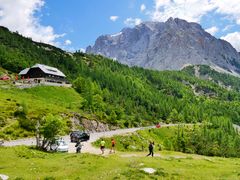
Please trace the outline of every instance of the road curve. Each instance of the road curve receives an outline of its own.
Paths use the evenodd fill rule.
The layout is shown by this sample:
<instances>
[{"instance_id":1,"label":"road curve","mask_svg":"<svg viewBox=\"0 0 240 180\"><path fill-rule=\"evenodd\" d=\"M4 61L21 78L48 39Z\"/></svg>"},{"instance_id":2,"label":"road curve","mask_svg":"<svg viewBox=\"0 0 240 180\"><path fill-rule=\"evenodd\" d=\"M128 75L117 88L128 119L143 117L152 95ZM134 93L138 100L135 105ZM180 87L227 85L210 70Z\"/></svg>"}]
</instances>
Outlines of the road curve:
<instances>
[{"instance_id":1,"label":"road curve","mask_svg":"<svg viewBox=\"0 0 240 180\"><path fill-rule=\"evenodd\" d=\"M155 128L155 126L151 126L147 127L130 128L126 129L119 129L110 131L100 132L95 132L90 134L90 138L89 141L85 142L83 142L83 146L82 151L84 153L88 153L99 154L100 152L100 150L92 146L91 143L102 137L111 137L111 136L124 134L134 132L138 130L151 128ZM10 147L12 146L25 145L27 146L36 145L36 139L34 138L23 138L25 139L21 139L9 141L5 141L3 145L4 146ZM75 143L71 143L70 140L70 136L68 135L62 137L69 145L69 153L75 153L76 148L75 147ZM161 127L176 126L176 124L175 124L165 124L160 126L163 126Z\"/></svg>"},{"instance_id":2,"label":"road curve","mask_svg":"<svg viewBox=\"0 0 240 180\"><path fill-rule=\"evenodd\" d=\"M82 152L85 153L100 154L100 149L93 147L91 143L102 137L111 137L111 136L124 134L134 132L138 130L144 129L155 128L155 126L150 126L148 127L129 128L127 129L119 129L110 131L100 132L95 132L90 134L90 138L89 141L85 142L83 142ZM24 138L26 139L21 139L9 141L5 141L3 145L8 147L22 145L30 146L31 145L36 145L36 139L34 138ZM75 147L75 143L71 143L70 140L70 136L68 135L62 137L69 145L69 153L75 153L76 149ZM176 126L179 124L164 124L160 126L163 127ZM240 126L236 125L234 125L234 127L240 131ZM189 124L187 125L191 125L193 124Z\"/></svg>"},{"instance_id":3,"label":"road curve","mask_svg":"<svg viewBox=\"0 0 240 180\"><path fill-rule=\"evenodd\" d=\"M121 134L130 133L128 132L133 132L140 129L145 129L143 128L130 128L128 129L119 129L111 131L99 132L95 132L90 134L90 140L87 142L91 142L90 143L95 141L101 137L110 137L114 135ZM3 146L12 146L25 145L27 146L36 145L36 139L34 138L26 138L22 139L18 139L16 140L6 141L4 142ZM70 136L68 135L64 136L61 137L68 143L70 143ZM147 127L150 128L152 127Z\"/></svg>"}]
</instances>

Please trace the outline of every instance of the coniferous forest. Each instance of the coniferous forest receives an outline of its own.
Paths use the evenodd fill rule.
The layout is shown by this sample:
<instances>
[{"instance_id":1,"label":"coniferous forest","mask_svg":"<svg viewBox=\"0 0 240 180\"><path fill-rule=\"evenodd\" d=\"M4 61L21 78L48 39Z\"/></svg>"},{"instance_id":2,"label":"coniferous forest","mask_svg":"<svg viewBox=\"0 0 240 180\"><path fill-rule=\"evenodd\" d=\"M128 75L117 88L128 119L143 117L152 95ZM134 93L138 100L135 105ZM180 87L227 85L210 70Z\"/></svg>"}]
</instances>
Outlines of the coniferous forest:
<instances>
[{"instance_id":1,"label":"coniferous forest","mask_svg":"<svg viewBox=\"0 0 240 180\"><path fill-rule=\"evenodd\" d=\"M31 39L23 37L17 33L12 33L2 26L0 29L0 66L4 69L14 74L18 73L23 69L31 66L37 63L44 64L56 67L63 71L67 75L68 79L73 85L74 89L78 92L83 99L79 104L80 109L85 112L92 114L100 121L120 127L128 127L149 125L162 121L169 123L173 123L184 122L188 123L201 122L205 120L210 120L214 118L227 119L236 124L240 124L240 107L239 78L230 79L226 82L228 75L223 75L216 81L198 78L192 74L193 70L191 67L180 71L159 71L149 70L137 67L129 67L107 58L97 55L91 55L80 52L70 53L55 47L41 43L33 42ZM231 89L218 85L221 80L224 84L231 85ZM208 70L209 73L213 71Z\"/></svg>"}]
</instances>

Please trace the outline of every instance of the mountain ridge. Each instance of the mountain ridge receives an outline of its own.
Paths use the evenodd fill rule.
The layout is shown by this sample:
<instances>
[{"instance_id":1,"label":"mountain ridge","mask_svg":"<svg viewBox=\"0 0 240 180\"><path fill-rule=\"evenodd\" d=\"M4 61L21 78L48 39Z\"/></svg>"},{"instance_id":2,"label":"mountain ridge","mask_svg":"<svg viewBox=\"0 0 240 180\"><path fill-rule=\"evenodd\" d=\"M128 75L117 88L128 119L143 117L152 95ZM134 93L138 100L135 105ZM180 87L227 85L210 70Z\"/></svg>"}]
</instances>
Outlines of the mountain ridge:
<instances>
[{"instance_id":1,"label":"mountain ridge","mask_svg":"<svg viewBox=\"0 0 240 180\"><path fill-rule=\"evenodd\" d=\"M139 66L144 68L160 70L179 70L186 64L194 64L192 65L202 64L218 66L230 72L236 73L240 74L240 53L236 51L229 42L221 39L218 39L206 32L199 24L187 21L177 18L170 18L165 22L144 22L132 28L125 28L115 35L103 35L98 38L93 46L88 46L86 50L87 53L99 54L117 60L122 63L131 66Z\"/></svg>"}]
</instances>

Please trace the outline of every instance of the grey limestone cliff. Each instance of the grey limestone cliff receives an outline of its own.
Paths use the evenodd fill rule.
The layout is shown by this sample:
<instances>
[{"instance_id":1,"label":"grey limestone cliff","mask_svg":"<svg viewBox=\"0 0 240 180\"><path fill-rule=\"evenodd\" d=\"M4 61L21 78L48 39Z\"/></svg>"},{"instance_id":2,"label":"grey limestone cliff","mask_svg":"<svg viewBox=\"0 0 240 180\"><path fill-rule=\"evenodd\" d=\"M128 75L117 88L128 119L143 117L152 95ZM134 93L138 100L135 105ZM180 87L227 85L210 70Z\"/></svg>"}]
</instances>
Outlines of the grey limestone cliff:
<instances>
[{"instance_id":1,"label":"grey limestone cliff","mask_svg":"<svg viewBox=\"0 0 240 180\"><path fill-rule=\"evenodd\" d=\"M170 18L165 22L145 22L132 28L125 28L119 33L112 35L106 35L100 36L92 47L91 46L87 47L86 52L88 53L99 54L117 60L122 63L131 66L138 66L151 69L164 70L178 70L189 64L205 64L220 67L228 71L234 71L240 73L240 54L233 48L231 44L223 40L214 37L208 33L197 23L192 23L176 18Z\"/></svg>"}]
</instances>

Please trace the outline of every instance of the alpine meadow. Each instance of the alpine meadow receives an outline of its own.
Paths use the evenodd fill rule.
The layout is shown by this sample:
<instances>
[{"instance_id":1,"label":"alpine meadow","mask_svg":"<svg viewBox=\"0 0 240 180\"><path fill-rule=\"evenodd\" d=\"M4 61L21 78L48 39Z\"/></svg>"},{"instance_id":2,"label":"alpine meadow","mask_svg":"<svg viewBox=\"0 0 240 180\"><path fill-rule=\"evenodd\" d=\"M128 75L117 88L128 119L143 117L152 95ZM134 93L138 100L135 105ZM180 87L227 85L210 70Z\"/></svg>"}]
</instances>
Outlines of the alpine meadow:
<instances>
[{"instance_id":1,"label":"alpine meadow","mask_svg":"<svg viewBox=\"0 0 240 180\"><path fill-rule=\"evenodd\" d=\"M210 29L204 29L199 23L206 14L194 16L194 22L189 22L178 17L166 17L160 13L173 12L181 16L177 9L167 9L174 4L177 8L178 1L153 1L156 12L148 11L146 4L139 4L141 13L156 18L146 22L136 18L128 18L122 23L126 26L119 33L102 35L97 38L94 45L89 46L84 50L67 49L73 42L68 39L62 42L35 40L43 34L46 39L49 33L57 40L75 33L76 28L71 29L76 20L63 22L59 29L69 29L71 33L56 34L51 26L43 26L39 16L51 10L52 4L46 0L39 0L30 8L35 8L30 14L34 27L38 28L39 36L27 36L21 31L13 31L12 27L4 24L4 18L7 13L8 3L0 0L0 164L0 179L41 179L45 180L62 179L134 179L138 180L143 179L240 179L240 54L235 46L226 41L229 36L217 39L210 32L226 32L240 25ZM219 13L221 9L217 3L211 1L207 11ZM125 16L109 16L109 21L116 24ZM95 32L97 24L92 23L87 33ZM137 1L131 1L128 8L133 10L133 5ZM34 32L29 25L25 32ZM103 18L108 13L103 10L101 14ZM104 26L100 25L99 30L103 31ZM82 27L88 22L82 22ZM50 20L52 13L48 13ZM67 16L64 10L63 17ZM82 14L87 13L81 9ZM27 14L27 9L22 15Z\"/></svg>"}]
</instances>

